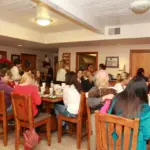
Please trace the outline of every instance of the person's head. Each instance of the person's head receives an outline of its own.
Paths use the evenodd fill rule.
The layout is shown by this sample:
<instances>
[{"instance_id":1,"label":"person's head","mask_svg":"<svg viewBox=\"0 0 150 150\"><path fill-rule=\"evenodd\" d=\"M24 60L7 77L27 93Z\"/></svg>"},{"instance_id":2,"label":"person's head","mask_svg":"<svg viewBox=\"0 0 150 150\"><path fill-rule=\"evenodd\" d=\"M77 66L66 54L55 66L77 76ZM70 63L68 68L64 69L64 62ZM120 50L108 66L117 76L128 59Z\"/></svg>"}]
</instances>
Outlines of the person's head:
<instances>
[{"instance_id":1,"label":"person's head","mask_svg":"<svg viewBox=\"0 0 150 150\"><path fill-rule=\"evenodd\" d=\"M71 71L72 72L67 72L66 75L66 81L65 79L66 84L70 86L73 85L74 85L78 92L81 93L81 86L77 79L77 77L76 73Z\"/></svg>"},{"instance_id":2,"label":"person's head","mask_svg":"<svg viewBox=\"0 0 150 150\"><path fill-rule=\"evenodd\" d=\"M78 70L77 74L77 78L80 79L83 77L83 71L82 70Z\"/></svg>"},{"instance_id":3,"label":"person's head","mask_svg":"<svg viewBox=\"0 0 150 150\"><path fill-rule=\"evenodd\" d=\"M139 114L142 108L141 107L142 104L148 103L148 98L147 93L148 91L146 83L141 76L136 76L131 80L125 90L116 96L116 99L118 99L113 110L114 114L120 113L119 112L123 114L122 116L131 118L138 117Z\"/></svg>"},{"instance_id":4,"label":"person's head","mask_svg":"<svg viewBox=\"0 0 150 150\"><path fill-rule=\"evenodd\" d=\"M93 68L92 64L88 64L87 69L89 72L93 72Z\"/></svg>"},{"instance_id":5,"label":"person's head","mask_svg":"<svg viewBox=\"0 0 150 150\"><path fill-rule=\"evenodd\" d=\"M0 69L0 77L2 81L6 83L10 80L12 75L10 70L6 69L2 69L1 71Z\"/></svg>"},{"instance_id":6,"label":"person's head","mask_svg":"<svg viewBox=\"0 0 150 150\"><path fill-rule=\"evenodd\" d=\"M20 84L33 84L34 82L34 75L32 73L26 72L26 74L25 72L21 78Z\"/></svg>"},{"instance_id":7,"label":"person's head","mask_svg":"<svg viewBox=\"0 0 150 150\"><path fill-rule=\"evenodd\" d=\"M15 59L14 61L14 65L18 67L21 67L21 60L19 59Z\"/></svg>"},{"instance_id":8,"label":"person's head","mask_svg":"<svg viewBox=\"0 0 150 150\"><path fill-rule=\"evenodd\" d=\"M130 83L131 78L129 73L125 72L121 75L123 85L128 85L129 81Z\"/></svg>"},{"instance_id":9,"label":"person's head","mask_svg":"<svg viewBox=\"0 0 150 150\"><path fill-rule=\"evenodd\" d=\"M137 71L137 76L143 76L145 71L144 70L143 68L139 68Z\"/></svg>"},{"instance_id":10,"label":"person's head","mask_svg":"<svg viewBox=\"0 0 150 150\"><path fill-rule=\"evenodd\" d=\"M103 88L105 88L109 86L109 79L108 75L106 71L101 70L101 71L98 72L94 77L94 81L95 85L98 89Z\"/></svg>"},{"instance_id":11,"label":"person's head","mask_svg":"<svg viewBox=\"0 0 150 150\"><path fill-rule=\"evenodd\" d=\"M41 74L39 70L37 70L36 73L36 78L40 78Z\"/></svg>"},{"instance_id":12,"label":"person's head","mask_svg":"<svg viewBox=\"0 0 150 150\"><path fill-rule=\"evenodd\" d=\"M106 64L105 66L102 62L100 65L99 63L99 70L106 70Z\"/></svg>"},{"instance_id":13,"label":"person's head","mask_svg":"<svg viewBox=\"0 0 150 150\"><path fill-rule=\"evenodd\" d=\"M122 80L121 74L118 73L116 77L117 82L121 82Z\"/></svg>"},{"instance_id":14,"label":"person's head","mask_svg":"<svg viewBox=\"0 0 150 150\"><path fill-rule=\"evenodd\" d=\"M85 70L84 72L83 70L83 78L88 78L88 80L91 76L91 73L89 71Z\"/></svg>"}]
</instances>

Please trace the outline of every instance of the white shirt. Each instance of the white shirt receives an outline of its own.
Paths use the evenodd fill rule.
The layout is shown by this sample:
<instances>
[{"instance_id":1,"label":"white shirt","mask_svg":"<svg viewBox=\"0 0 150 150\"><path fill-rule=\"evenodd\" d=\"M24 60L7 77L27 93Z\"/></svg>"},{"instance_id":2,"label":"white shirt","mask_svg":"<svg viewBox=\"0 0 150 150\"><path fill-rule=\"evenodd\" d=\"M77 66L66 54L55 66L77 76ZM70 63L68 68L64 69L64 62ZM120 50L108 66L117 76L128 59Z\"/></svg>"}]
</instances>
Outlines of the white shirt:
<instances>
[{"instance_id":1,"label":"white shirt","mask_svg":"<svg viewBox=\"0 0 150 150\"><path fill-rule=\"evenodd\" d=\"M62 68L58 70L57 74L56 81L65 81L66 70Z\"/></svg>"},{"instance_id":2,"label":"white shirt","mask_svg":"<svg viewBox=\"0 0 150 150\"><path fill-rule=\"evenodd\" d=\"M126 86L122 86L121 83L117 83L114 87L116 89L117 93L121 93L123 91L125 91L123 90L127 87Z\"/></svg>"},{"instance_id":3,"label":"white shirt","mask_svg":"<svg viewBox=\"0 0 150 150\"><path fill-rule=\"evenodd\" d=\"M15 80L20 80L21 78L21 76L20 76L18 67L14 66L11 68L12 78L12 80L17 81Z\"/></svg>"},{"instance_id":4,"label":"white shirt","mask_svg":"<svg viewBox=\"0 0 150 150\"><path fill-rule=\"evenodd\" d=\"M70 113L74 114L78 114L79 107L80 103L80 94L76 89L74 85L69 86L67 85L64 89L63 97L64 103L67 107L67 111Z\"/></svg>"}]
</instances>

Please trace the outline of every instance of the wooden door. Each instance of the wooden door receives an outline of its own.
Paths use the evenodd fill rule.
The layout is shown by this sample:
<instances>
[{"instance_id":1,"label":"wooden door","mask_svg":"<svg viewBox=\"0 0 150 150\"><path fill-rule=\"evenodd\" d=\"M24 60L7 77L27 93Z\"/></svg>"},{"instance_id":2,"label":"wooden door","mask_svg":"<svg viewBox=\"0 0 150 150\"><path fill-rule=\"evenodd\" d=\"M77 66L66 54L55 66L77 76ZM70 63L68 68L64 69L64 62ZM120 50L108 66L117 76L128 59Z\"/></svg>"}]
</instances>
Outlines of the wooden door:
<instances>
[{"instance_id":1,"label":"wooden door","mask_svg":"<svg viewBox=\"0 0 150 150\"><path fill-rule=\"evenodd\" d=\"M32 71L36 70L36 55L28 54L21 54L22 68L24 71L28 71L31 70Z\"/></svg>"},{"instance_id":2,"label":"wooden door","mask_svg":"<svg viewBox=\"0 0 150 150\"><path fill-rule=\"evenodd\" d=\"M130 72L132 76L135 76L138 69L139 68L144 68L145 72L145 75L148 76L150 75L150 50L131 50L130 53Z\"/></svg>"}]
</instances>

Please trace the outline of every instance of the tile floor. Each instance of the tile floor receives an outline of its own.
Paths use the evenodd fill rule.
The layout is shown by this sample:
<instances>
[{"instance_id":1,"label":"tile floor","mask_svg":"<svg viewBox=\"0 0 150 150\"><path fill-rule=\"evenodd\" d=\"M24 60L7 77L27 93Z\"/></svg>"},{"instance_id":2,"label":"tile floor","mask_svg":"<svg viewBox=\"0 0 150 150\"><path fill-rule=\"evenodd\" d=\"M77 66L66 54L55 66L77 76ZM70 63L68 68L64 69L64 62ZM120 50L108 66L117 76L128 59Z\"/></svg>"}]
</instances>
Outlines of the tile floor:
<instances>
[{"instance_id":1,"label":"tile floor","mask_svg":"<svg viewBox=\"0 0 150 150\"><path fill-rule=\"evenodd\" d=\"M57 141L57 134L55 131L53 134L52 132L51 139L51 144L50 148L47 144L46 138L43 138L43 140L41 140L40 144L34 149L36 150L77 150L76 145L76 138L66 134L67 135L63 135L61 144L60 145ZM8 139L8 145L9 146L5 147L3 145L2 137L0 137L0 150L15 150L14 139L14 133L10 133ZM86 136L82 141L81 146L81 150L87 150L87 143ZM21 145L19 150L24 150L23 147L23 145Z\"/></svg>"}]
</instances>

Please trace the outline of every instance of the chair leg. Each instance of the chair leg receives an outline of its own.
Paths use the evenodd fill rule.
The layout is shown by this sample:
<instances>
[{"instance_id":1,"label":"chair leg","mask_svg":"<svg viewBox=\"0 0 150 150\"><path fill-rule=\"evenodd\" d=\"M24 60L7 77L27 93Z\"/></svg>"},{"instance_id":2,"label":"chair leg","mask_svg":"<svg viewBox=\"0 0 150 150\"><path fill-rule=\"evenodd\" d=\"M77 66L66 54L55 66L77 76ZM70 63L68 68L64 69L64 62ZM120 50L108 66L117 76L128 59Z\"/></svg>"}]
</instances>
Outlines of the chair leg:
<instances>
[{"instance_id":1,"label":"chair leg","mask_svg":"<svg viewBox=\"0 0 150 150\"><path fill-rule=\"evenodd\" d=\"M48 146L52 145L51 144L51 118L49 118L48 121L47 125L46 123L47 130L47 134L48 142Z\"/></svg>"},{"instance_id":2,"label":"chair leg","mask_svg":"<svg viewBox=\"0 0 150 150\"><path fill-rule=\"evenodd\" d=\"M8 123L6 117L3 121L3 132L4 136L3 140L4 142L4 146L7 146L8 136Z\"/></svg>"},{"instance_id":3,"label":"chair leg","mask_svg":"<svg viewBox=\"0 0 150 150\"><path fill-rule=\"evenodd\" d=\"M88 146L87 144L87 149L90 150L90 135L91 137L90 132L91 134L89 124L88 119L86 122L86 128L87 136L87 140Z\"/></svg>"},{"instance_id":4,"label":"chair leg","mask_svg":"<svg viewBox=\"0 0 150 150\"><path fill-rule=\"evenodd\" d=\"M77 149L80 149L81 145L81 141L82 131L82 121L79 121L77 124Z\"/></svg>"},{"instance_id":5,"label":"chair leg","mask_svg":"<svg viewBox=\"0 0 150 150\"><path fill-rule=\"evenodd\" d=\"M62 131L62 122L60 118L58 116L58 143L61 143Z\"/></svg>"},{"instance_id":6,"label":"chair leg","mask_svg":"<svg viewBox=\"0 0 150 150\"><path fill-rule=\"evenodd\" d=\"M16 121L15 134L15 150L19 150L20 138L20 126L18 122Z\"/></svg>"}]
</instances>

